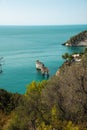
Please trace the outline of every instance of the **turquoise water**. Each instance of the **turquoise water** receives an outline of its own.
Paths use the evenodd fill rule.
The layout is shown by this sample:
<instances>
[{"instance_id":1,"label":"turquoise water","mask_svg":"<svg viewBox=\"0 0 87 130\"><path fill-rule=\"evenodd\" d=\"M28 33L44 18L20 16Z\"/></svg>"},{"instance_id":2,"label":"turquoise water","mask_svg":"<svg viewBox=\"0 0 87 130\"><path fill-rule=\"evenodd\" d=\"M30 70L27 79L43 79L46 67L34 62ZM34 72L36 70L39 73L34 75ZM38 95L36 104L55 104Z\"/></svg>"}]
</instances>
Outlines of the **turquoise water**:
<instances>
[{"instance_id":1,"label":"turquoise water","mask_svg":"<svg viewBox=\"0 0 87 130\"><path fill-rule=\"evenodd\" d=\"M0 74L0 88L2 88L12 92L15 92L24 93L27 85L31 83L30 82L34 80L37 81L42 81L40 80L46 79L46 77L44 78L42 76L35 68L35 64L36 60L39 60L43 62L50 70L50 77L55 74L59 67L62 65L63 61L62 57L61 57L65 52L69 52L69 53L82 51L85 49L82 47L67 47L60 45L63 43L67 40L72 36L84 30L87 30L87 25L77 25L79 26L74 25L72 26L0 26L0 57L2 56L4 57L3 64L3 72L4 73Z\"/></svg>"}]
</instances>

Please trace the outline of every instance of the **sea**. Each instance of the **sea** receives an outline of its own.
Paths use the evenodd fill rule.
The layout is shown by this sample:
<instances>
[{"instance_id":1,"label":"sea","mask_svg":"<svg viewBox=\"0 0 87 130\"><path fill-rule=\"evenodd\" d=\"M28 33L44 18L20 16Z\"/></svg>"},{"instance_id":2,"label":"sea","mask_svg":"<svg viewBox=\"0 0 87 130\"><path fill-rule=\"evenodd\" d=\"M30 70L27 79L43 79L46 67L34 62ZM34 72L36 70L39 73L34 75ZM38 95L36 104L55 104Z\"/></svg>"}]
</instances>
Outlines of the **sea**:
<instances>
[{"instance_id":1,"label":"sea","mask_svg":"<svg viewBox=\"0 0 87 130\"><path fill-rule=\"evenodd\" d=\"M4 59L0 60L0 64L2 64L2 68L3 72L1 73L0 74L0 89L4 89L10 92L24 94L28 85L33 81L39 81L46 80L48 79L45 75L45 77L42 76L41 72L36 70L36 60L39 60L45 64L49 69L49 75L50 73L49 80L56 72L63 63L64 61L64 59L62 59L62 55L67 52L71 54L71 53L78 52L83 52L85 48L86 47L67 47L62 45L62 43L66 42L69 38L85 30L87 30L87 25L62 25L60 26L0 26L0 57L4 57L2 58Z\"/></svg>"}]
</instances>

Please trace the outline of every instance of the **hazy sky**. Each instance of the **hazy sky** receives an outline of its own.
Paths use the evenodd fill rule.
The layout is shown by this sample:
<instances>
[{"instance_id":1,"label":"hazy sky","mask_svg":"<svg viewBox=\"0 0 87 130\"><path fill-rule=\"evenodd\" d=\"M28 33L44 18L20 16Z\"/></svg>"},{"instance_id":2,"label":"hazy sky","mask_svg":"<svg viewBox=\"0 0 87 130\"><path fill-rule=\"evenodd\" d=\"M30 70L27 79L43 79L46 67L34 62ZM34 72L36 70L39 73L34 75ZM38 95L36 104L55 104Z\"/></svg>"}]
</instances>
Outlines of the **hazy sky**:
<instances>
[{"instance_id":1,"label":"hazy sky","mask_svg":"<svg viewBox=\"0 0 87 130\"><path fill-rule=\"evenodd\" d=\"M0 0L0 25L57 25L74 24L87 24L87 0Z\"/></svg>"}]
</instances>

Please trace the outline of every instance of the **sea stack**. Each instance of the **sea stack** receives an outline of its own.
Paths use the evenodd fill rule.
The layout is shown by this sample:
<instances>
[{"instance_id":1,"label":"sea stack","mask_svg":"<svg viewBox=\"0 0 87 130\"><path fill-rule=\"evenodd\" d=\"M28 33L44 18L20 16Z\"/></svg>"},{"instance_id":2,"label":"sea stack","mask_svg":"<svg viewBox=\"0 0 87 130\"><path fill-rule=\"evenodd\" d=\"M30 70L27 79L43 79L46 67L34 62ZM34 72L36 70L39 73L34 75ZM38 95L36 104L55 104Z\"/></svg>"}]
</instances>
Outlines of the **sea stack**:
<instances>
[{"instance_id":1,"label":"sea stack","mask_svg":"<svg viewBox=\"0 0 87 130\"><path fill-rule=\"evenodd\" d=\"M48 78L49 76L49 70L43 63L38 60L36 62L36 69L41 71L42 75L45 76L45 74Z\"/></svg>"}]
</instances>

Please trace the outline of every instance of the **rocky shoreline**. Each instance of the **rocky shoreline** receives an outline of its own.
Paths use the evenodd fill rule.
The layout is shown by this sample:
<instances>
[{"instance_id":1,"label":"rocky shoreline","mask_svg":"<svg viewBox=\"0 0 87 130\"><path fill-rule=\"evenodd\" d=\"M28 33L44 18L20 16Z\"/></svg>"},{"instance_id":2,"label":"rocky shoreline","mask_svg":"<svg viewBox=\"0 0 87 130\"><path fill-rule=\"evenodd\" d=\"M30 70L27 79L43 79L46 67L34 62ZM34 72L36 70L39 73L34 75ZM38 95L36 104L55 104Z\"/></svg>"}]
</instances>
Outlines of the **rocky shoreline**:
<instances>
[{"instance_id":1,"label":"rocky shoreline","mask_svg":"<svg viewBox=\"0 0 87 130\"><path fill-rule=\"evenodd\" d=\"M69 40L62 44L62 45L69 46L87 46L87 30L84 31L70 38Z\"/></svg>"}]
</instances>

